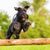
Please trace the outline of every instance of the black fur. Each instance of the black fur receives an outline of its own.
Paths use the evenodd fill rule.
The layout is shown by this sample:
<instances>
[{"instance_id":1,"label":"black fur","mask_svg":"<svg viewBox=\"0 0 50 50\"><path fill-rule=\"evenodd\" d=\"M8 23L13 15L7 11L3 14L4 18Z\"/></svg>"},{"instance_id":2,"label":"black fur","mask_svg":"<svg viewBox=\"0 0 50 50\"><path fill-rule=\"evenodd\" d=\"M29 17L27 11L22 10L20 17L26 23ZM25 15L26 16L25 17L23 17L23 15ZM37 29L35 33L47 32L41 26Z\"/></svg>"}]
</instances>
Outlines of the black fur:
<instances>
[{"instance_id":1,"label":"black fur","mask_svg":"<svg viewBox=\"0 0 50 50\"><path fill-rule=\"evenodd\" d=\"M16 37L15 39L19 39L19 35L22 29L23 29L24 32L27 31L30 24L31 23L25 21L28 20L28 15L27 15L25 10L21 8L19 8L18 9L17 8L18 12L16 17L13 21L9 27L8 31L7 32L6 39L10 39L13 33L17 36ZM15 9L15 10L16 10L16 9Z\"/></svg>"}]
</instances>

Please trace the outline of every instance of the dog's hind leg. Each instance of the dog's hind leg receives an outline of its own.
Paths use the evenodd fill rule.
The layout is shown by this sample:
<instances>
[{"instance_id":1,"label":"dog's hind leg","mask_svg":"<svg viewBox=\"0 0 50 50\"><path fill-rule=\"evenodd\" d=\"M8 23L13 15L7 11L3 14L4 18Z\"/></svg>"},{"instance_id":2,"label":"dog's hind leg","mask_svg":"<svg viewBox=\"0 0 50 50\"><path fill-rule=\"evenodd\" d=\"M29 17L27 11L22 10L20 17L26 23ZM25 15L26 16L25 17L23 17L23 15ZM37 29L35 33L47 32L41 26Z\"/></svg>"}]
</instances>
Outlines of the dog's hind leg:
<instances>
[{"instance_id":1,"label":"dog's hind leg","mask_svg":"<svg viewBox=\"0 0 50 50\"><path fill-rule=\"evenodd\" d=\"M11 27L12 23L9 27L9 28L6 35L6 39L10 39L11 35L12 37L13 32L11 31Z\"/></svg>"},{"instance_id":2,"label":"dog's hind leg","mask_svg":"<svg viewBox=\"0 0 50 50\"><path fill-rule=\"evenodd\" d=\"M14 35L16 35L16 38L14 39L19 39L19 36L22 29L20 29L19 32L18 32Z\"/></svg>"}]
</instances>

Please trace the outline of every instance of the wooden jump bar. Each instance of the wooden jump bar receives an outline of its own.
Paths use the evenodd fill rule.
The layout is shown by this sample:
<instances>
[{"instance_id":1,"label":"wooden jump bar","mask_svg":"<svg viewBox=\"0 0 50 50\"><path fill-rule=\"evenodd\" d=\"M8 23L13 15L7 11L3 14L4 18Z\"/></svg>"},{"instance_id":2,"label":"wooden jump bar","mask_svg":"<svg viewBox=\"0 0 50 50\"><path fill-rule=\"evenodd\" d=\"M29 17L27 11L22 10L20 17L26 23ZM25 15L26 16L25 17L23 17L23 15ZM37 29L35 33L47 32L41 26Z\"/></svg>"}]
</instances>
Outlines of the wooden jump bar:
<instances>
[{"instance_id":1,"label":"wooden jump bar","mask_svg":"<svg viewBox=\"0 0 50 50\"><path fill-rule=\"evenodd\" d=\"M35 45L40 44L50 44L50 38L36 38L32 39L0 39L0 46L3 45L32 45L37 44Z\"/></svg>"}]
</instances>

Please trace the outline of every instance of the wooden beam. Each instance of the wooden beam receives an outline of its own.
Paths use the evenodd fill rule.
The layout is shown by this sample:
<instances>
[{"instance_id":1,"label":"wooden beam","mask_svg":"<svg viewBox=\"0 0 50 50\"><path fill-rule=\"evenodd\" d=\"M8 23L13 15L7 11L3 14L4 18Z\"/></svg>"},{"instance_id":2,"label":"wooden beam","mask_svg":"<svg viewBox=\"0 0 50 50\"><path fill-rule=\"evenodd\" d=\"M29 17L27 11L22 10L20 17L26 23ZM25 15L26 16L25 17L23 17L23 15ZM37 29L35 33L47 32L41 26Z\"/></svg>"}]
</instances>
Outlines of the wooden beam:
<instances>
[{"instance_id":1,"label":"wooden beam","mask_svg":"<svg viewBox=\"0 0 50 50\"><path fill-rule=\"evenodd\" d=\"M32 39L0 39L0 46L3 45L32 45L37 44L35 45L40 44L50 44L50 38L36 38Z\"/></svg>"}]
</instances>

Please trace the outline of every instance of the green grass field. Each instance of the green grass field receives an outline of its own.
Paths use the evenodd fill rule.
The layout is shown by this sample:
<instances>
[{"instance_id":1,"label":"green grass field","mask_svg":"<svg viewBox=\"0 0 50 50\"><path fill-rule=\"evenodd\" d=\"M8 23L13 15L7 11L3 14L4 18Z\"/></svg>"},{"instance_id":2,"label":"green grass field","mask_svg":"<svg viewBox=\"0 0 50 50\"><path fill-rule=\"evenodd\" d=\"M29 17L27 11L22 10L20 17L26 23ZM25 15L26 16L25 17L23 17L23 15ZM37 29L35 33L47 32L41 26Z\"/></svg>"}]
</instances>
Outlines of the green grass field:
<instances>
[{"instance_id":1,"label":"green grass field","mask_svg":"<svg viewBox=\"0 0 50 50\"><path fill-rule=\"evenodd\" d=\"M50 45L17 45L15 46L0 46L0 50L50 50Z\"/></svg>"}]
</instances>

